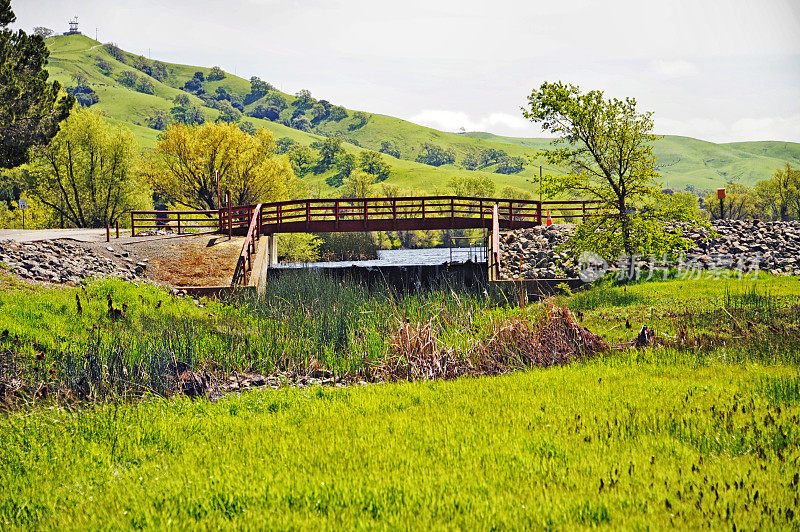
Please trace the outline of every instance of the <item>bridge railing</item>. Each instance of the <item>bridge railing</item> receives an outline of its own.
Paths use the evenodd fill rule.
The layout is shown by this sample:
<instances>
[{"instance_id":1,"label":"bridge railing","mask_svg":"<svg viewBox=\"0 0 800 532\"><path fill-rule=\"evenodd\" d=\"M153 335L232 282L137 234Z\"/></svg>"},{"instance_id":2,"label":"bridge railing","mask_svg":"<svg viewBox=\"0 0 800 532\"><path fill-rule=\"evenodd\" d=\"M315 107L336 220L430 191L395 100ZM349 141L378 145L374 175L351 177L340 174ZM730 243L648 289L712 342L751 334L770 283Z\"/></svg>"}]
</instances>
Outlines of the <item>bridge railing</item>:
<instances>
[{"instance_id":1,"label":"bridge railing","mask_svg":"<svg viewBox=\"0 0 800 532\"><path fill-rule=\"evenodd\" d=\"M251 211L251 217L249 221L248 229L242 247L232 279L231 286L241 285L245 284L247 278L247 274L253 270L253 262L252 258L256 251L257 242L260 238L261 232L261 220L262 204L257 204ZM232 220L233 216L228 219Z\"/></svg>"},{"instance_id":2,"label":"bridge railing","mask_svg":"<svg viewBox=\"0 0 800 532\"><path fill-rule=\"evenodd\" d=\"M220 227L218 210L198 210L194 211L184 210L173 211L161 210L141 211L131 211L131 235L136 237L137 231L146 230L154 230L171 228L179 234L188 230L193 231L198 229L212 232L216 232Z\"/></svg>"},{"instance_id":3,"label":"bridge railing","mask_svg":"<svg viewBox=\"0 0 800 532\"><path fill-rule=\"evenodd\" d=\"M490 198L451 196L420 197L329 199L311 199L263 204L262 221L266 231L272 227L287 224L295 225L329 223L332 231L344 222L366 222L380 220L415 220L457 218L478 218L486 221L486 226L490 226L493 205L498 204L498 215L503 227L542 225L546 220L549 211L552 220L593 217L599 209L598 202L586 201L555 201L513 200Z\"/></svg>"}]
</instances>

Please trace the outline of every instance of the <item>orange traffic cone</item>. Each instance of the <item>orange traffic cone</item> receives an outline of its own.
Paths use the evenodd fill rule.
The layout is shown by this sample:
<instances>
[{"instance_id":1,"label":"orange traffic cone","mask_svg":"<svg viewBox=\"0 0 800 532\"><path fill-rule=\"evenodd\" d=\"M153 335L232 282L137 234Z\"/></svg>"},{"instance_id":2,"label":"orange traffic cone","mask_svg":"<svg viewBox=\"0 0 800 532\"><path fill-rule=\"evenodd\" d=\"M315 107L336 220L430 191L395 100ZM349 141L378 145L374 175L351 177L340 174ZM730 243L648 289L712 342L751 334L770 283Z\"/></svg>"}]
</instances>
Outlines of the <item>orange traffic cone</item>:
<instances>
[{"instance_id":1,"label":"orange traffic cone","mask_svg":"<svg viewBox=\"0 0 800 532\"><path fill-rule=\"evenodd\" d=\"M551 226L553 224L550 211L548 211L548 214L546 224L547 227Z\"/></svg>"}]
</instances>

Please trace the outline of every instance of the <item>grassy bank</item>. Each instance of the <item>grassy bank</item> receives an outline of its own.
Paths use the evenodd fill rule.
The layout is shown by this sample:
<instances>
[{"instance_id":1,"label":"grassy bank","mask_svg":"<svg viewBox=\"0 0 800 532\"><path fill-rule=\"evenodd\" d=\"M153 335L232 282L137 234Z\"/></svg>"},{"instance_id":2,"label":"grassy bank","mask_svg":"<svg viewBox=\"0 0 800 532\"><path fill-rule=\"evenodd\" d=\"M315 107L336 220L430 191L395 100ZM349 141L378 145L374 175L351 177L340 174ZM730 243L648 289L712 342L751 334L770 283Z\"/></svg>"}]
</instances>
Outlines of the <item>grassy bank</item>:
<instances>
[{"instance_id":1,"label":"grassy bank","mask_svg":"<svg viewBox=\"0 0 800 532\"><path fill-rule=\"evenodd\" d=\"M620 347L582 362L491 377L375 384L369 386L266 389L225 396L217 402L151 395L134 402L115 401L127 387L95 390L105 401L53 408L21 407L0 416L0 523L6 528L309 528L570 528L603 525L619 528L796 528L800 485L800 365L799 279L761 275L758 279L676 280L619 286L608 282L556 299L614 346L632 339L643 324L657 331L657 344L641 349ZM303 372L316 366L357 373L392 355L398 329L424 323L440 356L476 357L505 324L545 319L545 305L515 306L500 293L446 284L414 294L300 273L271 286L265 299L241 300L232 305L178 299L153 286L99 280L83 289L32 289L8 283L0 294L0 330L10 328L2 348L6 372L11 351L38 376L54 365L65 368L58 379L91 374L92 367L107 377L120 362L130 372L139 365L149 376L171 360L268 371L292 366ZM109 293L117 306L128 303L126 319L114 323L104 315ZM75 314L75 293L85 302L82 314Z\"/></svg>"},{"instance_id":2,"label":"grassy bank","mask_svg":"<svg viewBox=\"0 0 800 532\"><path fill-rule=\"evenodd\" d=\"M61 529L162 527L357 528L555 528L602 525L624 528L665 527L786 528L797 524L800 381L796 367L720 364L698 366L692 357L650 354L643 356L612 356L580 366L550 368L500 377L349 388L254 392L213 403L181 399L68 411L40 411L1 418L0 520L7 529L40 527Z\"/></svg>"}]
</instances>

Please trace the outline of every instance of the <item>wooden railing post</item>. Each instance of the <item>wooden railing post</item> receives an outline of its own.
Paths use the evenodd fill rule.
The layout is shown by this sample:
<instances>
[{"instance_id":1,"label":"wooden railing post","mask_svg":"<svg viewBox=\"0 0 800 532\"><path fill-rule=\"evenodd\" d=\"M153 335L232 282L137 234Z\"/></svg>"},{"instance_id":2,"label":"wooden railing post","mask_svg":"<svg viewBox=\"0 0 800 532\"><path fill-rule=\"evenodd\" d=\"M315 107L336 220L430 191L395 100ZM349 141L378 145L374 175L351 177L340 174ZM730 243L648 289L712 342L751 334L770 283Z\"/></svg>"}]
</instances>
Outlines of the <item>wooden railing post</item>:
<instances>
[{"instance_id":1,"label":"wooden railing post","mask_svg":"<svg viewBox=\"0 0 800 532\"><path fill-rule=\"evenodd\" d=\"M422 219L424 220L426 216L425 215L425 199L423 196L421 199L422 215Z\"/></svg>"},{"instance_id":2,"label":"wooden railing post","mask_svg":"<svg viewBox=\"0 0 800 532\"><path fill-rule=\"evenodd\" d=\"M392 206L393 222L393 226L396 227L397 217L397 203L396 199L392 199Z\"/></svg>"},{"instance_id":3,"label":"wooden railing post","mask_svg":"<svg viewBox=\"0 0 800 532\"><path fill-rule=\"evenodd\" d=\"M334 208L335 212L335 227L338 229L340 225L340 201L336 199Z\"/></svg>"},{"instance_id":4,"label":"wooden railing post","mask_svg":"<svg viewBox=\"0 0 800 532\"><path fill-rule=\"evenodd\" d=\"M310 218L311 214L310 207L310 200L306 200L306 229L309 229L310 225Z\"/></svg>"},{"instance_id":5,"label":"wooden railing post","mask_svg":"<svg viewBox=\"0 0 800 532\"><path fill-rule=\"evenodd\" d=\"M116 238L118 239L120 238L119 229L119 220L116 220L115 224L116 232Z\"/></svg>"},{"instance_id":6,"label":"wooden railing post","mask_svg":"<svg viewBox=\"0 0 800 532\"><path fill-rule=\"evenodd\" d=\"M365 198L363 201L363 211L364 225L365 229L367 227L368 217L368 200Z\"/></svg>"},{"instance_id":7,"label":"wooden railing post","mask_svg":"<svg viewBox=\"0 0 800 532\"><path fill-rule=\"evenodd\" d=\"M179 236L181 233L181 216L179 211L177 214L177 232Z\"/></svg>"},{"instance_id":8,"label":"wooden railing post","mask_svg":"<svg viewBox=\"0 0 800 532\"><path fill-rule=\"evenodd\" d=\"M134 213L135 212L131 211L131 235L132 237L135 236L135 220Z\"/></svg>"},{"instance_id":9,"label":"wooden railing post","mask_svg":"<svg viewBox=\"0 0 800 532\"><path fill-rule=\"evenodd\" d=\"M537 225L542 225L542 205L541 201L537 201Z\"/></svg>"},{"instance_id":10,"label":"wooden railing post","mask_svg":"<svg viewBox=\"0 0 800 532\"><path fill-rule=\"evenodd\" d=\"M584 200L582 203L582 223L585 223L586 219L586 203Z\"/></svg>"},{"instance_id":11,"label":"wooden railing post","mask_svg":"<svg viewBox=\"0 0 800 532\"><path fill-rule=\"evenodd\" d=\"M229 239L233 238L232 237L232 224L233 226L232 214L231 195L229 190L226 190L227 216L228 214L228 227Z\"/></svg>"}]
</instances>

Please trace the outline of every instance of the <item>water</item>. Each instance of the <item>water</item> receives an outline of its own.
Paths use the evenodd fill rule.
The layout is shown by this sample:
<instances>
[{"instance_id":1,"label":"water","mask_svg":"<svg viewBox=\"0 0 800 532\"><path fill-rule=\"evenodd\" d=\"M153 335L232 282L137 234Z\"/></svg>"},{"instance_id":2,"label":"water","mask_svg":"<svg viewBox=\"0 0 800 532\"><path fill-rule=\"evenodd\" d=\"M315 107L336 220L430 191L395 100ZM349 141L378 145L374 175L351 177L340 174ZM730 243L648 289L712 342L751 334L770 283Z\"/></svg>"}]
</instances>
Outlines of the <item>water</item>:
<instances>
[{"instance_id":1,"label":"water","mask_svg":"<svg viewBox=\"0 0 800 532\"><path fill-rule=\"evenodd\" d=\"M486 262L486 253L484 248L480 247L470 248L438 248L414 249L378 250L378 259L354 261L321 262L309 263L290 263L275 265L276 268L338 268L355 266L364 267L437 265L451 262L451 251L453 263L464 263L470 260L474 262Z\"/></svg>"}]
</instances>

